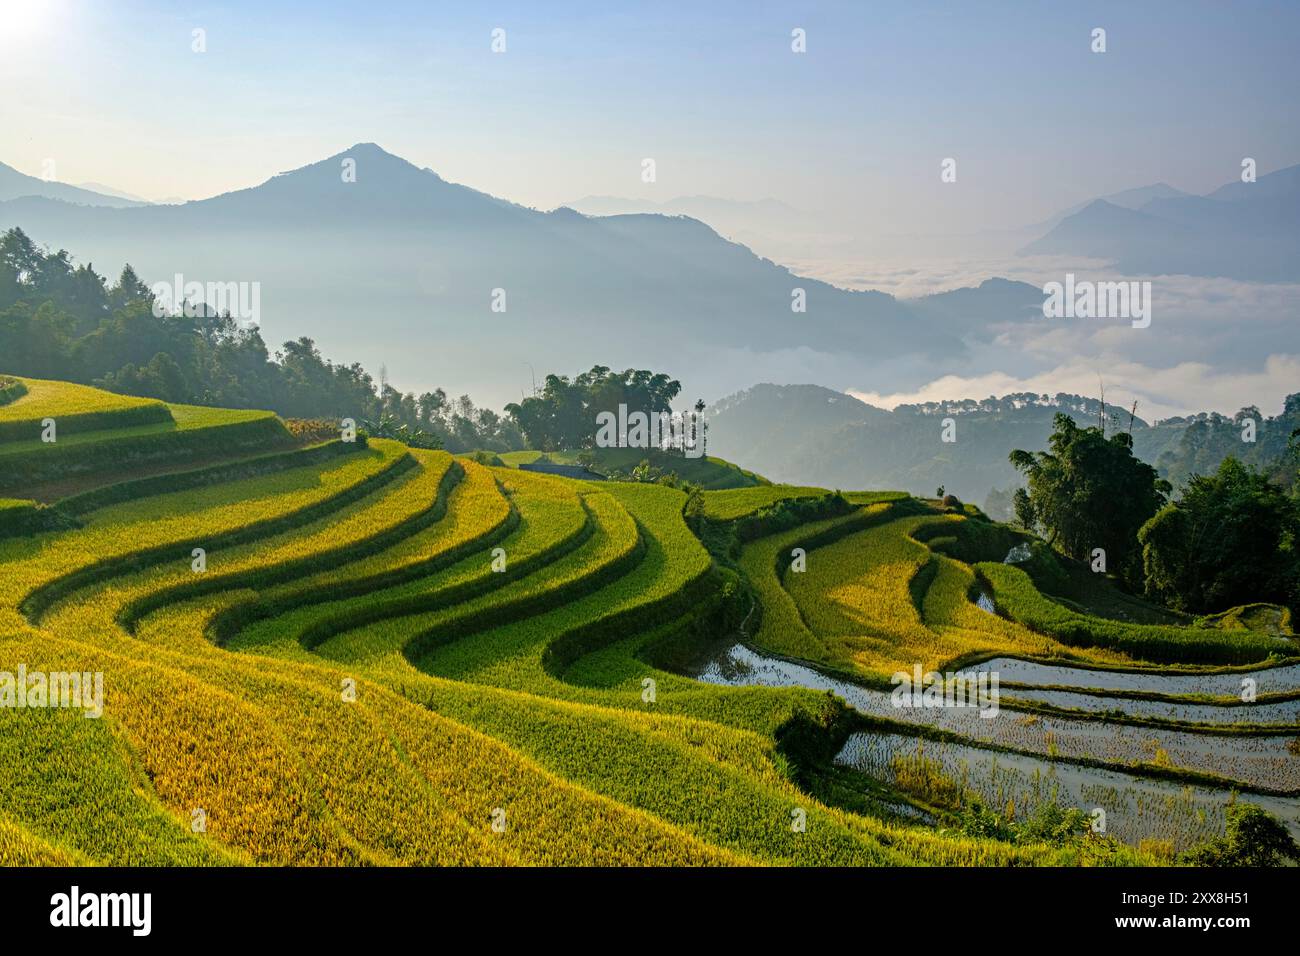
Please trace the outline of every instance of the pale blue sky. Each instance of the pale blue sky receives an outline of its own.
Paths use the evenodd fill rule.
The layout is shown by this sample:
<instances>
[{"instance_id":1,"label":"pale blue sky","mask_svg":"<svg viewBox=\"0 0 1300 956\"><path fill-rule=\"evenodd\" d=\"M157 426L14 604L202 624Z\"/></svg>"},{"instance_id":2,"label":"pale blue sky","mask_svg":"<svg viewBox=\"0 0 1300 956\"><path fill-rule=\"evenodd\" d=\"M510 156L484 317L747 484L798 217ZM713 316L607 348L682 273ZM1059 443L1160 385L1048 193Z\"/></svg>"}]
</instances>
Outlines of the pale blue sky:
<instances>
[{"instance_id":1,"label":"pale blue sky","mask_svg":"<svg viewBox=\"0 0 1300 956\"><path fill-rule=\"evenodd\" d=\"M1300 162L1294 91L1300 88L1300 5L1259 3L647 3L215 2L148 0L6 0L0 23L0 81L7 93L0 123L0 160L35 175L51 157L63 182L95 181L152 198L215 195L371 140L454 181L543 208L592 193L663 199L698 192L745 200L773 196L807 210L831 209L884 231L952 231L1025 224L1085 198L1161 180L1190 191L1206 191L1236 177L1242 156L1256 157L1261 173ZM940 188L938 164L947 155L958 159L958 188ZM659 182L647 187L638 177L642 157L656 158ZM1107 29L1108 53L1090 53L1090 30ZM807 54L790 52L792 28L807 29ZM207 30L207 53L191 52L191 29ZM506 29L507 53L491 53L490 32Z\"/></svg>"}]
</instances>

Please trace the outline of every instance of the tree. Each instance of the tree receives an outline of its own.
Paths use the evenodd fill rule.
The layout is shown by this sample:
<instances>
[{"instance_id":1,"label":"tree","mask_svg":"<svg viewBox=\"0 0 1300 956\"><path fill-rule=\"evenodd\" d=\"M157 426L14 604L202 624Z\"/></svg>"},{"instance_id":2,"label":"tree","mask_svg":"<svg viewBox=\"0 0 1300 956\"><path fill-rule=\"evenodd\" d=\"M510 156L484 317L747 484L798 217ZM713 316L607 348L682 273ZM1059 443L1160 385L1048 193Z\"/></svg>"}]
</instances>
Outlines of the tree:
<instances>
[{"instance_id":1,"label":"tree","mask_svg":"<svg viewBox=\"0 0 1300 956\"><path fill-rule=\"evenodd\" d=\"M452 416L440 389L416 398L383 382L377 393L375 382L359 363L334 363L324 358L310 337L286 343L273 357L257 329L203 304L189 315L153 315L154 295L131 266L125 265L113 287L89 265L76 265L67 251L45 251L17 228L0 234L0 369L9 373L95 384L108 389L176 402L240 408L267 408L294 417L378 419L387 411L397 428L406 425L408 437L424 429L457 452L487 447L500 451L523 447L523 436L513 424L464 400ZM633 384L652 391L662 386L656 377L646 373Z\"/></svg>"},{"instance_id":2,"label":"tree","mask_svg":"<svg viewBox=\"0 0 1300 956\"><path fill-rule=\"evenodd\" d=\"M1178 502L1166 505L1139 530L1147 595L1173 608L1194 613L1212 612L1259 600L1294 604L1300 597L1300 506L1263 473L1231 457L1224 459L1212 476L1193 476Z\"/></svg>"},{"instance_id":3,"label":"tree","mask_svg":"<svg viewBox=\"0 0 1300 956\"><path fill-rule=\"evenodd\" d=\"M1054 430L1049 439L1049 451L1033 453L1017 449L1008 456L1012 464L1028 477L1027 495L1034 520L1047 536L1049 543L1063 553L1082 562L1089 560L1095 548L1102 548L1112 569L1118 570L1129 583L1141 583L1136 532L1163 505L1171 488L1152 467L1132 455L1132 436L1122 431L1106 437L1101 427L1079 427L1069 415L1059 413L1054 416Z\"/></svg>"},{"instance_id":4,"label":"tree","mask_svg":"<svg viewBox=\"0 0 1300 956\"><path fill-rule=\"evenodd\" d=\"M1252 804L1234 802L1226 808L1226 834L1185 855L1185 861L1194 865L1216 867L1281 867L1287 859L1300 863L1300 849L1284 824L1258 806Z\"/></svg>"},{"instance_id":5,"label":"tree","mask_svg":"<svg viewBox=\"0 0 1300 956\"><path fill-rule=\"evenodd\" d=\"M1022 527L1029 531L1034 531L1037 527L1037 518L1032 502L1026 489L1021 487L1015 490L1012 497L1013 510L1017 521Z\"/></svg>"},{"instance_id":6,"label":"tree","mask_svg":"<svg viewBox=\"0 0 1300 956\"><path fill-rule=\"evenodd\" d=\"M505 411L527 439L530 446L542 450L594 448L597 416L603 412L617 413L621 404L630 412L639 411L651 416L671 410L671 403L680 391L680 383L664 374L630 369L616 374L606 367L597 365L570 380L567 376L548 375L540 393L505 406Z\"/></svg>"}]
</instances>

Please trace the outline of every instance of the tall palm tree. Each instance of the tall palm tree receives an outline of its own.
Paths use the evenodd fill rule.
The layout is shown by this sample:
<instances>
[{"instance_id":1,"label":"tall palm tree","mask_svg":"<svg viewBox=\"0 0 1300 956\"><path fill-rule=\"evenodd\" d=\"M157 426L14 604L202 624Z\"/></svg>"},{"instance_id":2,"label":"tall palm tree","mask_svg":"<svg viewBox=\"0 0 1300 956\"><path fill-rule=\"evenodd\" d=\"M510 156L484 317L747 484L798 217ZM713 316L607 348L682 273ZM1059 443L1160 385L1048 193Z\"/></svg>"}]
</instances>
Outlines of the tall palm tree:
<instances>
[{"instance_id":1,"label":"tall palm tree","mask_svg":"<svg viewBox=\"0 0 1300 956\"><path fill-rule=\"evenodd\" d=\"M699 432L702 442L702 455L707 456L707 423L702 421L703 413L706 406L703 399L698 399L694 407L697 420L699 423Z\"/></svg>"}]
</instances>

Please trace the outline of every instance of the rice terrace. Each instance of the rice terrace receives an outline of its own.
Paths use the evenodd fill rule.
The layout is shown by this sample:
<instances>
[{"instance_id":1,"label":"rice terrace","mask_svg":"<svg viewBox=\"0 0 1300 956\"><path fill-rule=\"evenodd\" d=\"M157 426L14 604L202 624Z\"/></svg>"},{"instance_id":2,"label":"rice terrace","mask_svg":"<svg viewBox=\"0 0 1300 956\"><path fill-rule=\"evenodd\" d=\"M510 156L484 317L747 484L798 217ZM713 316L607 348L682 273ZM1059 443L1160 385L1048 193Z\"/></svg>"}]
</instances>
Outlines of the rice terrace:
<instances>
[{"instance_id":1,"label":"rice terrace","mask_svg":"<svg viewBox=\"0 0 1300 956\"><path fill-rule=\"evenodd\" d=\"M1062 573L1049 548L976 510L893 492L839 492L775 485L712 461L721 488L578 480L369 437L298 436L275 416L129 400L82 385L9 377L3 494L36 494L3 502L4 671L103 673L106 720L67 710L6 710L3 743L9 778L0 800L5 864L665 864L955 865L1159 863L1221 834L1228 807L1247 800L1271 809L1297 831L1299 659L1285 608L1258 628L1259 614L1151 625L1102 616L1039 587ZM974 669L1001 658L1002 707L992 720L961 709L901 710L890 706L894 671ZM1053 841L1043 820L1096 805L1105 815L1106 832ZM958 824L973 806L1002 816L1002 839L967 836ZM1244 707L1236 697L1240 675L1258 681L1259 703ZM42 422L54 420L64 435L43 445ZM793 573L787 555L801 548L808 569ZM1019 565L1002 561L1019 544L1032 555ZM12 677L0 689L12 707Z\"/></svg>"},{"instance_id":2,"label":"rice terrace","mask_svg":"<svg viewBox=\"0 0 1300 956\"><path fill-rule=\"evenodd\" d=\"M311 946L471 926L477 937L564 938L767 943L775 926L868 925L910 940L980 918L1017 943L1156 930L1288 932L1300 855L1300 331L1300 6L1276 2L854 2L384 3L133 0L5 0L0 6L0 72L12 94L0 128L0 920L9 936Z\"/></svg>"}]
</instances>

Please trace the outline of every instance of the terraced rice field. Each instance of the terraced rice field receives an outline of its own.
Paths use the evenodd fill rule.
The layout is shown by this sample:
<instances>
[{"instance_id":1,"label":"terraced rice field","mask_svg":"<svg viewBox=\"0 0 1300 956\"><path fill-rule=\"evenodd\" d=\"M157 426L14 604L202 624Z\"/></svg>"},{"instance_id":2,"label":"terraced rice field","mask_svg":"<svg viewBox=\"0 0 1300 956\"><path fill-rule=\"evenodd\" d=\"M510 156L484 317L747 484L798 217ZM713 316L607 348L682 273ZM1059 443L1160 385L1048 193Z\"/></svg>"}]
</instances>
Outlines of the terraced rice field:
<instances>
[{"instance_id":1,"label":"terraced rice field","mask_svg":"<svg viewBox=\"0 0 1300 956\"><path fill-rule=\"evenodd\" d=\"M25 378L6 377L22 387L16 397L0 404L0 438L5 448L28 441L39 441L45 418L55 419L59 431L68 434L168 421L170 417L165 404L156 400L119 395L72 383Z\"/></svg>"},{"instance_id":2,"label":"terraced rice field","mask_svg":"<svg viewBox=\"0 0 1300 956\"><path fill-rule=\"evenodd\" d=\"M909 764L920 760L937 763L946 777L974 791L989 806L1015 809L1023 815L1044 800L1076 806L1090 812L1104 810L1107 833L1131 845L1157 840L1181 852L1223 833L1225 808L1233 797L1221 790L1135 776L1123 772L1041 760L1020 754L1000 752L948 741L933 741L899 734L861 733L851 736L837 756L836 761L887 781L905 780ZM1300 838L1300 802L1289 798L1252 794L1245 798L1283 820L1293 835Z\"/></svg>"},{"instance_id":3,"label":"terraced rice field","mask_svg":"<svg viewBox=\"0 0 1300 956\"><path fill-rule=\"evenodd\" d=\"M1288 735L1229 736L1004 710L998 720L881 708L888 668L980 654L1027 654L1103 664L1135 663L1112 649L1077 649L974 606L972 567L932 552L911 533L925 523L966 520L931 513L894 493L851 496L851 513L751 540L733 567L714 559L684 521L685 493L659 485L581 482L374 440L364 445L282 451L258 465L151 477L84 496L62 527L0 538L0 671L101 673L104 716L87 721L78 710L0 707L0 752L8 772L0 798L0 862L147 864L1002 865L1080 863L1078 850L962 837L895 816L878 816L815 799L797 782L807 754L778 743L792 726L835 724L830 689L864 712L1003 749L1052 765L1088 747L1099 764L1139 760L1230 777L1253 788L1300 789ZM780 680L729 679L679 666L743 620L755 644L875 683L875 689L790 663ZM745 517L805 490L762 486L715 494L705 508L717 521ZM188 430L221 446L222 416L193 411ZM1150 863L1153 855L1121 847L1115 862ZM107 444L138 438L108 427L95 433ZM806 549L808 571L789 570L791 549ZM176 429L192 413L170 407ZM888 759L871 764L887 779Z\"/></svg>"},{"instance_id":4,"label":"terraced rice field","mask_svg":"<svg viewBox=\"0 0 1300 956\"><path fill-rule=\"evenodd\" d=\"M279 419L270 412L178 405L119 395L76 384L19 378L24 394L0 408L0 497L49 504L78 492L147 473L192 468L205 461L217 461L289 447L292 439ZM9 530L0 522L0 535Z\"/></svg>"}]
</instances>

